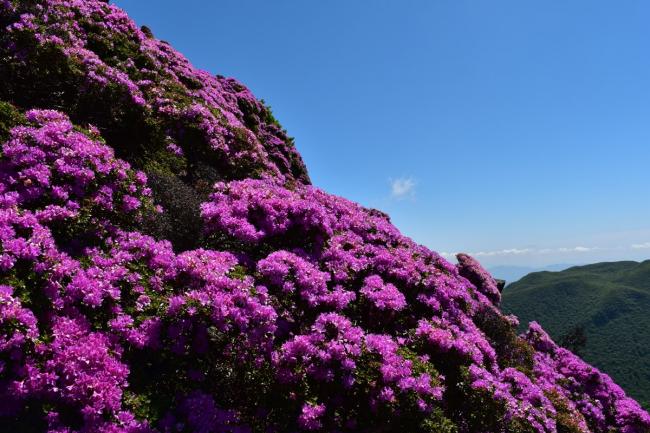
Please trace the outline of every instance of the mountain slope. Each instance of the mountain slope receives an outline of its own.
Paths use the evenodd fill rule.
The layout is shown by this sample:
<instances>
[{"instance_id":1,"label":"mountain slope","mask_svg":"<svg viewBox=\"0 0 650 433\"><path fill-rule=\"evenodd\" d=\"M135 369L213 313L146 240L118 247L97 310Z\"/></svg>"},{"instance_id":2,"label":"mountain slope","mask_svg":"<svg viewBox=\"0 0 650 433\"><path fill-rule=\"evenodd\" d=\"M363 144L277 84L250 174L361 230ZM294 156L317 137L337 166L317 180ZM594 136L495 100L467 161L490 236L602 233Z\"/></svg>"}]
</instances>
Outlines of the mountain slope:
<instances>
[{"instance_id":1,"label":"mountain slope","mask_svg":"<svg viewBox=\"0 0 650 433\"><path fill-rule=\"evenodd\" d=\"M459 254L457 266L401 234L383 214L313 187L298 152L267 108L236 81L201 71L146 28L138 29L121 9L100 0L0 0L0 232L0 431L69 433L244 432L603 432L646 433L650 428L650 416L613 381L569 351L557 346L537 323L518 337L515 318L501 315L497 282L471 257Z\"/></svg>"},{"instance_id":2,"label":"mountain slope","mask_svg":"<svg viewBox=\"0 0 650 433\"><path fill-rule=\"evenodd\" d=\"M495 278L506 280L507 284L514 283L530 273L544 271L560 271L576 265L570 264L554 264L549 266L539 267L515 266L502 265L490 267L488 270Z\"/></svg>"},{"instance_id":3,"label":"mountain slope","mask_svg":"<svg viewBox=\"0 0 650 433\"><path fill-rule=\"evenodd\" d=\"M584 358L608 373L632 395L646 404L650 404L650 261L639 262L626 262L600 263L574 267L561 272L539 272L533 273L508 286L503 293L503 310L517 315L524 324L534 319L544 326L554 338L558 338L576 326L584 326L588 340L584 353Z\"/></svg>"}]
</instances>

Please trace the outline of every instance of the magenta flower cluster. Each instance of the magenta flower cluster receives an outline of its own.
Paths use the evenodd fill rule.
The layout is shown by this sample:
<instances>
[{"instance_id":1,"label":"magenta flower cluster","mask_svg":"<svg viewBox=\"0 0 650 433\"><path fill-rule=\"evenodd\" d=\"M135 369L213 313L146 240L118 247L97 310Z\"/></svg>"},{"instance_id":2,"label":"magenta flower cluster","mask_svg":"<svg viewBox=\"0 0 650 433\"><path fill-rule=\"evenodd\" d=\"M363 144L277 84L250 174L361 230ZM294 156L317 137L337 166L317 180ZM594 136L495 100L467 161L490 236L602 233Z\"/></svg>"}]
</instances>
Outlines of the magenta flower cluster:
<instances>
[{"instance_id":1,"label":"magenta flower cluster","mask_svg":"<svg viewBox=\"0 0 650 433\"><path fill-rule=\"evenodd\" d=\"M147 178L144 173L131 171L128 163L115 158L113 150L96 139L74 129L67 116L55 111L32 110L26 113L26 119L30 124L13 129L9 141L2 146L3 158L0 175L2 182L1 188L7 202L12 201L22 208L34 210L34 217L41 223L46 223L80 217L82 212L88 214L91 223L97 227L105 227L112 220L123 218L142 218L142 209L151 202L151 191L146 186Z\"/></svg>"},{"instance_id":2,"label":"magenta flower cluster","mask_svg":"<svg viewBox=\"0 0 650 433\"><path fill-rule=\"evenodd\" d=\"M623 395L607 376L590 367L605 393L616 393L617 399L596 403L591 395L583 397L594 407L575 403L575 392L566 388L566 382L557 377L564 367L555 364L545 371L541 353L535 353L532 370L526 375L524 366L503 368L495 344L478 324L477 316L483 311L498 311L499 291L493 278L471 257L459 254L459 265L452 266L436 254L400 235L384 216L309 186L287 189L271 181L248 180L216 185L212 200L202 206L207 231L221 236L225 233L234 239L264 250L281 245L290 250L276 251L258 262L257 269L272 299L294 294L294 300L288 308L278 301L278 317L287 317L277 335L282 337L300 330L295 317L314 317L314 324L301 334L290 338L273 356L283 384L307 382L311 391L331 382L344 389L353 389L358 383L359 363L375 354L381 374L372 380L375 388L368 393L370 411L395 402L400 394L411 391L416 397L416 406L426 412L437 405L444 407L445 392L455 385L445 382L443 358L467 366L471 390L489 395L502 405L504 423L523 423L538 432L556 432L557 405L569 413L575 431L602 431L622 419L617 413L617 404L631 405L636 417L633 422L615 424L624 431L646 431L650 418L637 404ZM320 395L304 401L301 421L305 425L322 426L329 413L327 399ZM432 367L433 373L416 373L406 353L412 350L420 363ZM496 313L506 328L516 326L516 320ZM542 351L528 334L520 343ZM318 314L325 308L333 312Z\"/></svg>"},{"instance_id":3,"label":"magenta flower cluster","mask_svg":"<svg viewBox=\"0 0 650 433\"><path fill-rule=\"evenodd\" d=\"M649 433L650 416L605 375L554 343L535 322L524 335L516 335L516 319L500 314L497 282L471 257L459 254L457 266L401 234L383 214L312 187L296 167L299 157L261 104L240 84L196 70L167 44L138 29L121 9L98 0L50 0L24 2L1 0L0 16L15 45L5 48L14 62L29 62L35 50L51 47L82 71L83 85L100 95L118 89L129 102L171 126L164 150L167 156L181 158L192 151L182 136L198 131L225 164L245 166L248 179L217 182L200 207L204 237L199 248L179 251L169 241L146 235L147 222L159 212L146 175L115 155L118 143L106 142L97 128L74 124L63 111L25 109L0 146L0 431L46 431L54 433L293 432L605 432ZM106 56L107 44L116 44L125 37L142 57Z\"/></svg>"},{"instance_id":4,"label":"magenta flower cluster","mask_svg":"<svg viewBox=\"0 0 650 433\"><path fill-rule=\"evenodd\" d=\"M120 93L123 100L119 103L158 119L166 124L167 148L171 155L183 156L182 146L190 130L197 132L201 140L231 167L243 165L281 179L308 181L307 171L291 141L273 119L267 108L254 97L250 91L235 79L216 76L196 68L182 55L165 42L152 37L148 30L140 30L122 9L103 1L69 0L49 0L36 2L0 1L0 18L8 17L2 30L10 36L7 48L18 68L30 69L29 61L39 51L55 52L69 64L80 76L80 92L104 99Z\"/></svg>"}]
</instances>

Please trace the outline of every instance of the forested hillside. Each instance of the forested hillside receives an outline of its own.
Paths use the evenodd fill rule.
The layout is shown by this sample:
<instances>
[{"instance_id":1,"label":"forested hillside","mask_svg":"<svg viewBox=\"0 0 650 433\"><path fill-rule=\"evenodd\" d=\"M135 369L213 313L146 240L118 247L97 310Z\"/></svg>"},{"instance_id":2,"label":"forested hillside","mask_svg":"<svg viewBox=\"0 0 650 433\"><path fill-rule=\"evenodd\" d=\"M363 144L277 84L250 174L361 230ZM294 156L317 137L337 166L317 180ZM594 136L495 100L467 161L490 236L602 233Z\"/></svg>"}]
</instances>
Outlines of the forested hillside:
<instances>
[{"instance_id":1,"label":"forested hillside","mask_svg":"<svg viewBox=\"0 0 650 433\"><path fill-rule=\"evenodd\" d=\"M535 319L555 338L559 339L576 327L583 327L588 340L582 353L585 359L609 374L632 395L648 407L650 403L650 261L638 262L626 261L574 267L561 272L538 272L530 274L519 281L507 286L503 294L503 307L505 311L518 315L522 324Z\"/></svg>"}]
</instances>

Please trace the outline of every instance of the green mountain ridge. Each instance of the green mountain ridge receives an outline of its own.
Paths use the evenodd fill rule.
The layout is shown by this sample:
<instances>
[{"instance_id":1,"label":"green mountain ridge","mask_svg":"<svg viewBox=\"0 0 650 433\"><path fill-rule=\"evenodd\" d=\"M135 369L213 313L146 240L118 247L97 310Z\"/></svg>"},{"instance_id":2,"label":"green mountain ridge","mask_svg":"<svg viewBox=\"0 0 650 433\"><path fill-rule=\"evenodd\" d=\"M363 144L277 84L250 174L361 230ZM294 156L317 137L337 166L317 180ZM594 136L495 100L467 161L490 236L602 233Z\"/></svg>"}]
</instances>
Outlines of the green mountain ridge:
<instances>
[{"instance_id":1,"label":"green mountain ridge","mask_svg":"<svg viewBox=\"0 0 650 433\"><path fill-rule=\"evenodd\" d=\"M534 272L549 271L562 271L571 267L580 265L575 263L572 264L558 263L549 265L536 267L530 266L504 265L498 265L487 268L488 272L495 278L504 280L508 283L516 282L525 276Z\"/></svg>"},{"instance_id":2,"label":"green mountain ridge","mask_svg":"<svg viewBox=\"0 0 650 433\"><path fill-rule=\"evenodd\" d=\"M598 263L582 266L575 266L560 272L545 271L532 273L506 287L503 293L503 311L519 316L522 328L533 320L539 322L557 340L577 326L584 327L587 337L587 344L582 354L584 359L607 373L629 393L646 407L650 407L650 259L642 262L627 261Z\"/></svg>"}]
</instances>

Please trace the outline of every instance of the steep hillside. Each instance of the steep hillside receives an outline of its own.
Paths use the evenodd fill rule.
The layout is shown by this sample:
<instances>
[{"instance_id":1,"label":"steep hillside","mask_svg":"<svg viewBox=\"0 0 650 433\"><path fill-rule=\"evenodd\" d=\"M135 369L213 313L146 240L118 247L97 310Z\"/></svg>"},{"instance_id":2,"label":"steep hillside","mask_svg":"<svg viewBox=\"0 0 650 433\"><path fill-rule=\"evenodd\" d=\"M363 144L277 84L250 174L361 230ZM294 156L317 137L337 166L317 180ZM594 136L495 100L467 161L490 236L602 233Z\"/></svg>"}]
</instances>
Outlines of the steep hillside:
<instances>
[{"instance_id":1,"label":"steep hillside","mask_svg":"<svg viewBox=\"0 0 650 433\"><path fill-rule=\"evenodd\" d=\"M169 211L158 218L155 225L157 234L183 249L199 247L201 238L198 205L206 199L214 182L257 177L271 177L289 183L310 183L301 157L267 106L259 101L237 80L213 75L195 68L166 42L155 39L148 28L138 29L124 12L101 1L21 1L19 10L10 13L12 2L4 1L0 19L0 46L4 47L0 69L0 100L8 101L19 109L50 108L64 112L74 124L84 126L92 125L119 157L147 173L158 202Z\"/></svg>"},{"instance_id":2,"label":"steep hillside","mask_svg":"<svg viewBox=\"0 0 650 433\"><path fill-rule=\"evenodd\" d=\"M501 315L498 283L471 257L459 254L457 266L400 234L386 215L312 187L298 152L269 110L236 81L200 71L146 28L138 29L122 10L99 0L0 0L0 245L0 431L15 432L323 432L604 432L644 433L650 431L650 416L607 376L553 342L537 323L518 337L516 318Z\"/></svg>"},{"instance_id":3,"label":"steep hillside","mask_svg":"<svg viewBox=\"0 0 650 433\"><path fill-rule=\"evenodd\" d=\"M539 272L531 274L505 288L503 299L503 309L519 316L522 323L535 320L544 326L554 338L558 338L576 326L584 326L588 341L584 353L585 359L608 373L633 396L650 406L650 261L602 263L585 266L574 267L561 272Z\"/></svg>"}]
</instances>

